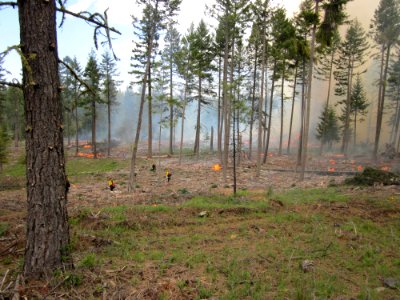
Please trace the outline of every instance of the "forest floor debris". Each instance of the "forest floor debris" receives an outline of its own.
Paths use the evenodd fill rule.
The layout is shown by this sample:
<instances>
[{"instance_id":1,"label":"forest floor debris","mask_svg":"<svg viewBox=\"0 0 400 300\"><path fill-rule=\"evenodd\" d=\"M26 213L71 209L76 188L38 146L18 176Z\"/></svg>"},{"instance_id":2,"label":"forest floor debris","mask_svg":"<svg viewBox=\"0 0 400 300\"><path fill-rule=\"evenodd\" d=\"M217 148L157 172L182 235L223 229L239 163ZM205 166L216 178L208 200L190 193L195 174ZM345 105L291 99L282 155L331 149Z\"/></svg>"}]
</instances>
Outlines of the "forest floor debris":
<instances>
[{"instance_id":1,"label":"forest floor debris","mask_svg":"<svg viewBox=\"0 0 400 300\"><path fill-rule=\"evenodd\" d=\"M71 241L75 269L64 273L58 273L48 282L25 282L20 276L23 259L26 211L26 196L24 187L6 189L0 192L0 252L5 253L0 257L1 298L11 298L17 291L20 297L54 299L58 298L79 299L263 299L307 297L313 296L319 299L349 299L353 298L388 299L400 298L398 285L400 278L400 192L399 186L351 186L343 185L347 172L359 164L353 161L328 158L311 159L310 169L319 170L334 167L345 175L333 176L307 173L305 182L299 182L296 172L293 158L272 156L263 168L259 179L255 178L255 164L243 160L238 173L238 196L232 197L232 183L226 184L222 178L222 171L214 171L212 167L219 161L210 155L198 161L187 157L180 166L177 157L160 157L151 159L140 159L137 171L137 186L134 194L127 194L126 187L129 176L127 164L122 157L104 158L98 160L69 157L68 169L71 185L68 202L71 231ZM107 187L107 177L112 177L117 186L113 193ZM174 174L169 184L164 176L166 167ZM305 261L312 262L305 273L301 265ZM150 171L153 164L157 166L156 171ZM273 168L286 171L269 171ZM396 161L390 167L397 168Z\"/></svg>"}]
</instances>

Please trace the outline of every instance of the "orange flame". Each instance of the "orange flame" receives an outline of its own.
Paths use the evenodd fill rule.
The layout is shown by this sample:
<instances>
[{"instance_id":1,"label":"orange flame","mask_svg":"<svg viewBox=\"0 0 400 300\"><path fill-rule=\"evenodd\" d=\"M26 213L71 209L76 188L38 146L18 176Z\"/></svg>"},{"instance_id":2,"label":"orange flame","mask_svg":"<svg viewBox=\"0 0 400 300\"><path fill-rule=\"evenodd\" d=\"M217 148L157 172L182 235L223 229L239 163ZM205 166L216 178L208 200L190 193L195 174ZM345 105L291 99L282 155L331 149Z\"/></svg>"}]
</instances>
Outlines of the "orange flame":
<instances>
[{"instance_id":1,"label":"orange flame","mask_svg":"<svg viewBox=\"0 0 400 300\"><path fill-rule=\"evenodd\" d=\"M94 158L94 154L92 153L86 153L78 152L77 155L78 157L93 158ZM102 154L98 153L97 152L97 157L102 157Z\"/></svg>"},{"instance_id":2,"label":"orange flame","mask_svg":"<svg viewBox=\"0 0 400 300\"><path fill-rule=\"evenodd\" d=\"M87 144L88 145L84 145L83 148L86 149L90 149L93 147L91 145Z\"/></svg>"},{"instance_id":3,"label":"orange flame","mask_svg":"<svg viewBox=\"0 0 400 300\"><path fill-rule=\"evenodd\" d=\"M328 167L328 172L334 172L337 170L335 168L331 167L329 169Z\"/></svg>"},{"instance_id":4,"label":"orange flame","mask_svg":"<svg viewBox=\"0 0 400 300\"><path fill-rule=\"evenodd\" d=\"M390 169L390 167L386 166L381 167L381 170L384 171L389 171Z\"/></svg>"},{"instance_id":5,"label":"orange flame","mask_svg":"<svg viewBox=\"0 0 400 300\"><path fill-rule=\"evenodd\" d=\"M362 172L364 168L362 168L364 167L360 165L358 166L357 167L357 171Z\"/></svg>"},{"instance_id":6,"label":"orange flame","mask_svg":"<svg viewBox=\"0 0 400 300\"><path fill-rule=\"evenodd\" d=\"M214 164L212 168L214 171L220 171L222 168L220 164Z\"/></svg>"},{"instance_id":7,"label":"orange flame","mask_svg":"<svg viewBox=\"0 0 400 300\"><path fill-rule=\"evenodd\" d=\"M330 161L329 159L329 164L334 165L336 165L336 160L332 159Z\"/></svg>"}]
</instances>

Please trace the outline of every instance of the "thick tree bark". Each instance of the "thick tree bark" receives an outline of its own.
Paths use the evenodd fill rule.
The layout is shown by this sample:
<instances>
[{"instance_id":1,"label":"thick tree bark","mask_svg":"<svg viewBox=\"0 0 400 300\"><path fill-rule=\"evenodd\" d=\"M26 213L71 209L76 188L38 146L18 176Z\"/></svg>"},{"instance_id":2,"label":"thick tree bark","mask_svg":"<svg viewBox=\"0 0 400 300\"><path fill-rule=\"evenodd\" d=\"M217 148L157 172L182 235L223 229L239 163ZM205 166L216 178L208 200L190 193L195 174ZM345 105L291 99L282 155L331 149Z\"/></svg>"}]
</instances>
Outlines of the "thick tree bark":
<instances>
[{"instance_id":1,"label":"thick tree bark","mask_svg":"<svg viewBox=\"0 0 400 300\"><path fill-rule=\"evenodd\" d=\"M72 268L72 261L69 251L69 227L68 223L65 165L63 142L63 131L62 104L60 94L60 85L58 69L57 37L56 32L56 6L55 1L18 0L21 45L22 53L29 63L29 68L23 62L23 90L25 102L27 195L28 207L25 255L23 273L26 278L44 278L51 275L55 269Z\"/></svg>"}]
</instances>

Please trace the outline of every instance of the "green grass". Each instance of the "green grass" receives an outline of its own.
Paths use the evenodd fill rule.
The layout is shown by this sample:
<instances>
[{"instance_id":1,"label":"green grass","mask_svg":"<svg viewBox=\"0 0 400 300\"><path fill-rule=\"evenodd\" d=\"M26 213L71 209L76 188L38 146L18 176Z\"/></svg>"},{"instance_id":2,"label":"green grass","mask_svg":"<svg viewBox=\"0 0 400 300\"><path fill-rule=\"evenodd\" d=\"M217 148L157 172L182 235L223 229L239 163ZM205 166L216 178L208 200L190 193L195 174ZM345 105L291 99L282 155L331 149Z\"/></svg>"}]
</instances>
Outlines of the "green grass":
<instances>
[{"instance_id":1,"label":"green grass","mask_svg":"<svg viewBox=\"0 0 400 300\"><path fill-rule=\"evenodd\" d=\"M211 197L203 196L197 196L187 201L183 205L183 207L197 208L202 209L219 209L238 208L261 209L269 208L269 204L267 200L249 200L248 198L241 196L243 197L221 196L217 195L215 196L209 196ZM242 192L247 195L247 190L246 192Z\"/></svg>"},{"instance_id":2,"label":"green grass","mask_svg":"<svg viewBox=\"0 0 400 300\"><path fill-rule=\"evenodd\" d=\"M275 194L271 195L270 197L274 198L281 201L286 204L293 204L312 203L320 201L321 202L345 202L349 200L348 196L344 195L335 187L327 188L303 189L292 189L286 192L275 195Z\"/></svg>"},{"instance_id":3,"label":"green grass","mask_svg":"<svg viewBox=\"0 0 400 300\"><path fill-rule=\"evenodd\" d=\"M160 212L172 212L176 210L176 208L171 206L159 204L154 204L150 206L144 205L139 205L134 207L133 209L137 211L144 212L151 212L155 213Z\"/></svg>"},{"instance_id":4,"label":"green grass","mask_svg":"<svg viewBox=\"0 0 400 300\"><path fill-rule=\"evenodd\" d=\"M394 212L399 209L399 199L391 200L376 198L370 195L357 194L357 204L352 215L350 210L332 210L330 205L322 205L315 209L315 203L348 201L348 207L352 207L352 201L337 188L327 189L293 190L280 194L270 191L270 198L284 202L284 206L278 206L260 192L241 191L237 197L223 196L196 196L181 205L127 205L104 207L98 220L88 219L92 211L83 208L72 216L71 228L76 246L72 247L77 268L71 281L66 283L67 289L73 287L84 299L92 299L94 289L100 290L104 280L116 280L120 274L123 281L118 281L118 288L128 287L140 290L143 286L164 287L167 282L170 289L158 289L158 299L172 299L180 297L190 299L336 299L341 297L359 299L397 299L399 291L387 289L377 293L377 287L382 287L381 278L393 277L400 278L400 257L397 252L400 247L400 221L397 215L385 215L380 219L369 217L370 209ZM102 246L79 242L79 233L114 241L110 244ZM314 270L304 273L300 266L305 259L314 261ZM207 210L210 214L205 218L197 217L201 210ZM107 285L107 293L112 294L112 285ZM10 267L3 261L3 268ZM96 277L97 282L90 281Z\"/></svg>"},{"instance_id":5,"label":"green grass","mask_svg":"<svg viewBox=\"0 0 400 300\"><path fill-rule=\"evenodd\" d=\"M0 237L4 236L7 231L9 227L9 224L5 222L0 222Z\"/></svg>"},{"instance_id":6,"label":"green grass","mask_svg":"<svg viewBox=\"0 0 400 300\"><path fill-rule=\"evenodd\" d=\"M90 253L81 259L81 260L78 265L78 266L82 268L93 269L94 267L100 263L98 258L94 253Z\"/></svg>"},{"instance_id":7,"label":"green grass","mask_svg":"<svg viewBox=\"0 0 400 300\"><path fill-rule=\"evenodd\" d=\"M118 170L128 167L128 161L117 160L109 158L92 159L82 158L74 158L72 159L67 159L66 169L68 176L83 176L88 175L101 174ZM25 168L25 163L22 158L5 165L2 175L5 176L20 177L25 176L26 169Z\"/></svg>"},{"instance_id":8,"label":"green grass","mask_svg":"<svg viewBox=\"0 0 400 300\"><path fill-rule=\"evenodd\" d=\"M122 169L127 167L129 161L122 161L109 158L94 159L80 158L75 158L67 161L67 174L70 176L80 176L98 174L102 174L113 171Z\"/></svg>"},{"instance_id":9,"label":"green grass","mask_svg":"<svg viewBox=\"0 0 400 300\"><path fill-rule=\"evenodd\" d=\"M2 174L5 176L16 177L21 177L25 176L26 172L26 169L25 164L19 163L18 163L11 165L7 165L4 169Z\"/></svg>"}]
</instances>

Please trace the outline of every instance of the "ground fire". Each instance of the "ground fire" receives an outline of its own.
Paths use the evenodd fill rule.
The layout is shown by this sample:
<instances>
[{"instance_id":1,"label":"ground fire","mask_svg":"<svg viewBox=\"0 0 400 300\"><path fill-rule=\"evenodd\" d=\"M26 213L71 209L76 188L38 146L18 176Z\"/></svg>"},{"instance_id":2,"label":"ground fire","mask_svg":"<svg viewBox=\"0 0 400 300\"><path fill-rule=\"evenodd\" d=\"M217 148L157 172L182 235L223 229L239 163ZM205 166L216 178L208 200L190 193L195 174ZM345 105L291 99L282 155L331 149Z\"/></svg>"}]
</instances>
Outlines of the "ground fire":
<instances>
[{"instance_id":1,"label":"ground fire","mask_svg":"<svg viewBox=\"0 0 400 300\"><path fill-rule=\"evenodd\" d=\"M222 168L220 164L214 164L212 168L214 171L220 171Z\"/></svg>"}]
</instances>

